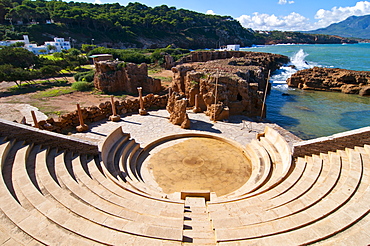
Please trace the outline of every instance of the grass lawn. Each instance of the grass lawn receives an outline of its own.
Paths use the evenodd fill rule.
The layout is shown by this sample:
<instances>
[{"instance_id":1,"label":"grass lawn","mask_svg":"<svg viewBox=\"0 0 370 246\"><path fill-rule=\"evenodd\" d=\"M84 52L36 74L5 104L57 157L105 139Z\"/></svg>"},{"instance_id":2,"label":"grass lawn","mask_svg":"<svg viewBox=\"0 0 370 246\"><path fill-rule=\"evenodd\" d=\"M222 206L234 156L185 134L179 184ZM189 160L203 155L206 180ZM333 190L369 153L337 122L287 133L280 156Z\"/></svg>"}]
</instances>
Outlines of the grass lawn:
<instances>
[{"instance_id":1,"label":"grass lawn","mask_svg":"<svg viewBox=\"0 0 370 246\"><path fill-rule=\"evenodd\" d=\"M54 54L44 54L42 55L38 55L41 57L51 60L61 60L64 58L57 58L52 55Z\"/></svg>"},{"instance_id":2,"label":"grass lawn","mask_svg":"<svg viewBox=\"0 0 370 246\"><path fill-rule=\"evenodd\" d=\"M74 89L69 86L65 87L62 87L50 89L43 91L41 91L33 95L32 94L32 98L37 99L41 99L45 98L54 97L66 94L69 94L75 91Z\"/></svg>"}]
</instances>

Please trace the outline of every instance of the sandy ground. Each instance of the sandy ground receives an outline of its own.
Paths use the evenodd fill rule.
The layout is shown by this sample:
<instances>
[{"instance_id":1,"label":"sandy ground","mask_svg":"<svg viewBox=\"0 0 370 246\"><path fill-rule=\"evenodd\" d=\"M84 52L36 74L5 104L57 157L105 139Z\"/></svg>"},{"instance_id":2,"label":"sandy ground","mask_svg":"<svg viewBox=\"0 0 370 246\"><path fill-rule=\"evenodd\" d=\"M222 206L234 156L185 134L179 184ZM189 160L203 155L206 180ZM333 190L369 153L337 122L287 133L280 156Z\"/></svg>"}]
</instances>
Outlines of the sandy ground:
<instances>
[{"instance_id":1,"label":"sandy ground","mask_svg":"<svg viewBox=\"0 0 370 246\"><path fill-rule=\"evenodd\" d=\"M35 111L38 120L46 119L48 117L58 118L58 115L67 113L76 110L76 104L79 103L81 107L97 106L102 102L110 101L110 95L100 95L89 92L73 92L73 93L50 98L34 99L32 96L38 92L10 96L2 94L10 87L16 84L13 82L0 82L0 117L7 120L20 122L24 115L26 117L27 123L32 123L31 110ZM172 77L172 71L168 70L163 70L151 76L168 77ZM67 78L70 83L74 82L74 78L71 76Z\"/></svg>"},{"instance_id":2,"label":"sandy ground","mask_svg":"<svg viewBox=\"0 0 370 246\"><path fill-rule=\"evenodd\" d=\"M31 97L38 92L30 93L10 96L2 94L0 98L0 118L12 121L16 120L18 122L25 116L28 123L32 122L30 110L34 110L36 113L38 121L39 120L47 118L47 116L54 117L58 117L58 114L62 114L76 110L76 104L79 103L82 107L95 106L99 105L102 102L109 101L110 97L107 95L101 95L93 94L90 92L75 92L68 94L55 97L36 99ZM0 82L0 93L6 91L8 87L15 85L15 83L9 82ZM69 77L70 82L74 81L72 77Z\"/></svg>"}]
</instances>

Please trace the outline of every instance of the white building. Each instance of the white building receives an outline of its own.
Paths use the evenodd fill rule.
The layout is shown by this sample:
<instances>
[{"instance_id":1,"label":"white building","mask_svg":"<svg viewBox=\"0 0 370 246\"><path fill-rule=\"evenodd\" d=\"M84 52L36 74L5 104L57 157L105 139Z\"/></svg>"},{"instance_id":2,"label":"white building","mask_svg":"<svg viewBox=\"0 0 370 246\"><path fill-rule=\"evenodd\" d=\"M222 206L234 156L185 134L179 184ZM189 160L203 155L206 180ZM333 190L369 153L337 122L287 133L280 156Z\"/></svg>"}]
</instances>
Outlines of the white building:
<instances>
[{"instance_id":1,"label":"white building","mask_svg":"<svg viewBox=\"0 0 370 246\"><path fill-rule=\"evenodd\" d=\"M239 51L240 49L240 45L235 44L233 45L222 46L219 50L220 51Z\"/></svg>"},{"instance_id":2,"label":"white building","mask_svg":"<svg viewBox=\"0 0 370 246\"><path fill-rule=\"evenodd\" d=\"M240 49L240 45L227 45L227 46L226 50L229 51L239 51Z\"/></svg>"},{"instance_id":3,"label":"white building","mask_svg":"<svg viewBox=\"0 0 370 246\"><path fill-rule=\"evenodd\" d=\"M47 46L49 45L57 47L55 48L57 49L51 52L61 52L63 50L68 50L72 47L71 46L69 41L65 41L64 38L54 38L54 42L50 41L51 42L45 42L45 44L43 45Z\"/></svg>"},{"instance_id":4,"label":"white building","mask_svg":"<svg viewBox=\"0 0 370 246\"><path fill-rule=\"evenodd\" d=\"M25 44L29 44L29 40L28 35L23 35L23 40L10 40L0 41L0 46L10 46L16 43L17 43L21 42Z\"/></svg>"},{"instance_id":5,"label":"white building","mask_svg":"<svg viewBox=\"0 0 370 246\"><path fill-rule=\"evenodd\" d=\"M68 50L72 47L71 46L69 41L65 41L64 38L54 38L54 41L49 41L44 43L43 45L39 46L35 44L30 43L28 35L23 35L23 40L12 40L0 41L0 46L9 46L18 42L23 42L24 44L24 48L38 55L41 54L60 52L63 50ZM55 50L51 50L47 49L51 46L55 47Z\"/></svg>"}]
</instances>

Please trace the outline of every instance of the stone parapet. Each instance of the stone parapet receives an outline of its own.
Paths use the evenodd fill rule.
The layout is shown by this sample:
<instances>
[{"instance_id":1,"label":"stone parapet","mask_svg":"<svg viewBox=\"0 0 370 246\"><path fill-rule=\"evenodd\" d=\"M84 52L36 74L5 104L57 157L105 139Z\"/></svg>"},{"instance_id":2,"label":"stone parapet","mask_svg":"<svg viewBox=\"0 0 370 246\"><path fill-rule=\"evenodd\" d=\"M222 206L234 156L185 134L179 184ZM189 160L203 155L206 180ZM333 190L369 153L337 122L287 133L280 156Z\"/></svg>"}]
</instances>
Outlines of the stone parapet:
<instances>
[{"instance_id":1,"label":"stone parapet","mask_svg":"<svg viewBox=\"0 0 370 246\"><path fill-rule=\"evenodd\" d=\"M9 139L15 139L18 141L24 141L29 144L31 143L35 144L54 148L58 148L60 150L66 150L81 154L81 153L86 154L97 155L99 152L97 144L72 137L48 131L42 130L29 126L1 119L0 118L0 136L5 137Z\"/></svg>"},{"instance_id":2,"label":"stone parapet","mask_svg":"<svg viewBox=\"0 0 370 246\"><path fill-rule=\"evenodd\" d=\"M306 155L318 154L322 153L326 153L330 151L343 150L346 148L353 148L356 146L363 146L366 144L370 144L370 127L366 127L358 129L344 132L332 135L327 137L323 137L305 141L300 142L293 145L293 157L302 157Z\"/></svg>"}]
</instances>

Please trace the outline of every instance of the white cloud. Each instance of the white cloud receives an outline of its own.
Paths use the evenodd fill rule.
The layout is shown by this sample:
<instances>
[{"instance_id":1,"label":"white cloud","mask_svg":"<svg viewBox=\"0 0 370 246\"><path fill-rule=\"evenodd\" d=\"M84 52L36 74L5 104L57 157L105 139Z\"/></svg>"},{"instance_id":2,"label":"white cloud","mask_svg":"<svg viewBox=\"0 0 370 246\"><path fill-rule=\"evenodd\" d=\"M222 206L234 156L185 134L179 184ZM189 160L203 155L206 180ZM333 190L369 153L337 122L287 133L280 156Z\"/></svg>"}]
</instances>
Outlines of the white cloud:
<instances>
[{"instance_id":1,"label":"white cloud","mask_svg":"<svg viewBox=\"0 0 370 246\"><path fill-rule=\"evenodd\" d=\"M368 1L359 1L361 2L357 2L355 6L347 7L334 7L330 10L326 10L322 9L318 10L314 18L318 20L315 24L314 23L315 28L319 28L326 27L331 24L339 22L344 20L351 16L361 16L370 14L370 2Z\"/></svg>"},{"instance_id":2,"label":"white cloud","mask_svg":"<svg viewBox=\"0 0 370 246\"><path fill-rule=\"evenodd\" d=\"M307 28L309 24L309 19L297 13L293 12L286 16L279 16L260 13L256 12L251 16L247 15L243 15L236 19L246 28L251 28L255 30L278 30L293 31L302 30L304 27Z\"/></svg>"},{"instance_id":3,"label":"white cloud","mask_svg":"<svg viewBox=\"0 0 370 246\"><path fill-rule=\"evenodd\" d=\"M293 1L283 0L279 0L278 4L284 5L285 4L292 4L295 2Z\"/></svg>"},{"instance_id":4,"label":"white cloud","mask_svg":"<svg viewBox=\"0 0 370 246\"><path fill-rule=\"evenodd\" d=\"M312 22L307 18L303 16L298 13L293 12L286 16L277 16L273 14L271 15L257 12L252 15L243 15L237 18L236 19L246 28L251 28L255 30L271 30L294 31L299 31L312 30L329 26L330 24L339 22L344 20L349 17L354 15L361 16L370 14L370 1L358 1L355 6L343 7L334 7L330 10L326 10L322 9L318 10L315 16L316 22ZM291 1L285 0L279 0L279 4L285 4Z\"/></svg>"},{"instance_id":5,"label":"white cloud","mask_svg":"<svg viewBox=\"0 0 370 246\"><path fill-rule=\"evenodd\" d=\"M102 4L102 1L100 0L95 0L94 3L95 4Z\"/></svg>"},{"instance_id":6,"label":"white cloud","mask_svg":"<svg viewBox=\"0 0 370 246\"><path fill-rule=\"evenodd\" d=\"M212 15L216 15L216 13L212 10L208 10L207 9L206 14Z\"/></svg>"}]
</instances>

